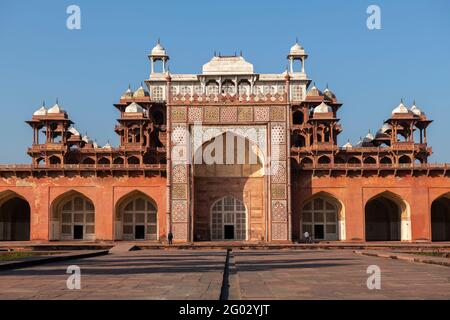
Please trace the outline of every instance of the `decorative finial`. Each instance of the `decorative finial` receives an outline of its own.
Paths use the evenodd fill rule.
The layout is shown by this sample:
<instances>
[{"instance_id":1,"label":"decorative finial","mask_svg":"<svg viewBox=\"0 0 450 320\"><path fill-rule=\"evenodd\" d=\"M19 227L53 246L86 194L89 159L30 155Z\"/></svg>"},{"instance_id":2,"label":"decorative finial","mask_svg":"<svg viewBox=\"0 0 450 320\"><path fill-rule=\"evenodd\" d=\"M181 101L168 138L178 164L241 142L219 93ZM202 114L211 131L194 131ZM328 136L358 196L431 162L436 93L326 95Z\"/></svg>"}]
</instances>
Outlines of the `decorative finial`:
<instances>
[{"instance_id":1,"label":"decorative finial","mask_svg":"<svg viewBox=\"0 0 450 320\"><path fill-rule=\"evenodd\" d=\"M416 100L414 98L413 105L416 105Z\"/></svg>"},{"instance_id":2,"label":"decorative finial","mask_svg":"<svg viewBox=\"0 0 450 320\"><path fill-rule=\"evenodd\" d=\"M45 100L43 100L42 105L44 108L45 106Z\"/></svg>"},{"instance_id":3,"label":"decorative finial","mask_svg":"<svg viewBox=\"0 0 450 320\"><path fill-rule=\"evenodd\" d=\"M296 44L298 44L299 40L297 35L296 40Z\"/></svg>"},{"instance_id":4,"label":"decorative finial","mask_svg":"<svg viewBox=\"0 0 450 320\"><path fill-rule=\"evenodd\" d=\"M56 104L59 104L59 98L57 96L56 100Z\"/></svg>"},{"instance_id":5,"label":"decorative finial","mask_svg":"<svg viewBox=\"0 0 450 320\"><path fill-rule=\"evenodd\" d=\"M240 56L243 57L243 53L241 49L240 52Z\"/></svg>"},{"instance_id":6,"label":"decorative finial","mask_svg":"<svg viewBox=\"0 0 450 320\"><path fill-rule=\"evenodd\" d=\"M401 102L403 105L404 101L403 103L403 98L401 98Z\"/></svg>"},{"instance_id":7,"label":"decorative finial","mask_svg":"<svg viewBox=\"0 0 450 320\"><path fill-rule=\"evenodd\" d=\"M160 45L160 38L158 36L157 44Z\"/></svg>"},{"instance_id":8,"label":"decorative finial","mask_svg":"<svg viewBox=\"0 0 450 320\"><path fill-rule=\"evenodd\" d=\"M128 89L131 90L131 84L129 83Z\"/></svg>"},{"instance_id":9,"label":"decorative finial","mask_svg":"<svg viewBox=\"0 0 450 320\"><path fill-rule=\"evenodd\" d=\"M214 57L218 56L217 55L216 51L214 51Z\"/></svg>"}]
</instances>

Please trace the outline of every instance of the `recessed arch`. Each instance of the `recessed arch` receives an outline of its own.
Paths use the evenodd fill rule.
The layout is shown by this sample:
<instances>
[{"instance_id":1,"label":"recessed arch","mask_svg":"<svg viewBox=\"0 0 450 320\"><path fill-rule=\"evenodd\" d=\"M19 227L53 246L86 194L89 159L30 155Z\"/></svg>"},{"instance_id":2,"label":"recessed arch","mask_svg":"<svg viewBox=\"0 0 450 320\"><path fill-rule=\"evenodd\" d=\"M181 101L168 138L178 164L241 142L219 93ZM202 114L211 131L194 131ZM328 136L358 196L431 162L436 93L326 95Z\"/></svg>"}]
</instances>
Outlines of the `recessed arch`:
<instances>
[{"instance_id":1,"label":"recessed arch","mask_svg":"<svg viewBox=\"0 0 450 320\"><path fill-rule=\"evenodd\" d=\"M83 159L82 164L87 165L95 165L95 160L92 158L90 157L86 157L88 158Z\"/></svg>"},{"instance_id":2,"label":"recessed arch","mask_svg":"<svg viewBox=\"0 0 450 320\"><path fill-rule=\"evenodd\" d=\"M431 208L431 231L432 241L450 241L450 192L449 192L435 199L432 203Z\"/></svg>"},{"instance_id":3,"label":"recessed arch","mask_svg":"<svg viewBox=\"0 0 450 320\"><path fill-rule=\"evenodd\" d=\"M116 165L123 165L125 162L124 158L122 157L116 157L113 162Z\"/></svg>"},{"instance_id":4,"label":"recessed arch","mask_svg":"<svg viewBox=\"0 0 450 320\"><path fill-rule=\"evenodd\" d=\"M313 160L309 157L305 157L301 159L300 164L303 165L311 165L313 164Z\"/></svg>"},{"instance_id":5,"label":"recessed arch","mask_svg":"<svg viewBox=\"0 0 450 320\"><path fill-rule=\"evenodd\" d=\"M411 241L411 225L410 206L401 196L389 191L385 191L367 200L365 207L365 235L366 241Z\"/></svg>"},{"instance_id":6,"label":"recessed arch","mask_svg":"<svg viewBox=\"0 0 450 320\"><path fill-rule=\"evenodd\" d=\"M136 165L140 164L140 162L139 158L135 156L132 156L127 159L127 163L132 165Z\"/></svg>"},{"instance_id":7,"label":"recessed arch","mask_svg":"<svg viewBox=\"0 0 450 320\"><path fill-rule=\"evenodd\" d=\"M399 156L398 163L401 164L410 164L411 162L411 157L407 156L408 155L404 155L400 157Z\"/></svg>"},{"instance_id":8,"label":"recessed arch","mask_svg":"<svg viewBox=\"0 0 450 320\"><path fill-rule=\"evenodd\" d=\"M321 164L327 164L331 163L331 161L329 157L327 156L322 156L318 159L318 163Z\"/></svg>"},{"instance_id":9,"label":"recessed arch","mask_svg":"<svg viewBox=\"0 0 450 320\"><path fill-rule=\"evenodd\" d=\"M321 191L311 196L302 203L301 216L301 230L300 239L304 238L303 233L308 232L313 239L318 240L330 240L328 241L338 240L342 241L346 240L345 213L345 207L341 201L334 195L327 192Z\"/></svg>"},{"instance_id":10,"label":"recessed arch","mask_svg":"<svg viewBox=\"0 0 450 320\"><path fill-rule=\"evenodd\" d=\"M98 160L98 164L103 165L109 165L111 163L110 159L107 158L107 157L103 157Z\"/></svg>"},{"instance_id":11,"label":"recessed arch","mask_svg":"<svg viewBox=\"0 0 450 320\"><path fill-rule=\"evenodd\" d=\"M29 203L24 197L12 191L8 190L0 193L0 241L30 241L30 229L31 211Z\"/></svg>"},{"instance_id":12,"label":"recessed arch","mask_svg":"<svg viewBox=\"0 0 450 320\"><path fill-rule=\"evenodd\" d=\"M51 240L80 240L91 241L95 240L95 207L93 201L86 195L78 191L71 190L60 195L52 202L51 209L50 230L51 228Z\"/></svg>"},{"instance_id":13,"label":"recessed arch","mask_svg":"<svg viewBox=\"0 0 450 320\"><path fill-rule=\"evenodd\" d=\"M386 157L383 157L380 159L380 163L383 164L392 164L392 159L390 157L384 156Z\"/></svg>"},{"instance_id":14,"label":"recessed arch","mask_svg":"<svg viewBox=\"0 0 450 320\"><path fill-rule=\"evenodd\" d=\"M115 236L116 240L127 240L131 241L136 240L151 240L155 241L159 239L158 226L158 208L156 203L153 198L138 190L134 190L119 199L115 207Z\"/></svg>"},{"instance_id":15,"label":"recessed arch","mask_svg":"<svg viewBox=\"0 0 450 320\"><path fill-rule=\"evenodd\" d=\"M376 164L376 162L375 158L374 158L370 156L368 158L367 156L364 160L364 164Z\"/></svg>"},{"instance_id":16,"label":"recessed arch","mask_svg":"<svg viewBox=\"0 0 450 320\"><path fill-rule=\"evenodd\" d=\"M361 160L359 158L352 156L354 157L352 157L348 160L348 164L354 165L358 165L361 164Z\"/></svg>"},{"instance_id":17,"label":"recessed arch","mask_svg":"<svg viewBox=\"0 0 450 320\"><path fill-rule=\"evenodd\" d=\"M61 158L57 156L54 155L50 157L49 160L50 165L56 165L61 164Z\"/></svg>"}]
</instances>

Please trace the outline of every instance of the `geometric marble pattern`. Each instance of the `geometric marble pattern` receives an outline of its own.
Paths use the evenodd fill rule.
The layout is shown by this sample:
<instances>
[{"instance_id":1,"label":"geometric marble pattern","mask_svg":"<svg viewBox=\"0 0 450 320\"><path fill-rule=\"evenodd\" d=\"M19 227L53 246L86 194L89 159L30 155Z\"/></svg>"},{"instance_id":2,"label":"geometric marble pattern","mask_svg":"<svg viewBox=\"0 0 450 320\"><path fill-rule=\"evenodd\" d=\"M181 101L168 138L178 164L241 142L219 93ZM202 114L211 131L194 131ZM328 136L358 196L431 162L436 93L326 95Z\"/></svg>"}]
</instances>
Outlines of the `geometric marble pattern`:
<instances>
[{"instance_id":1,"label":"geometric marble pattern","mask_svg":"<svg viewBox=\"0 0 450 320\"><path fill-rule=\"evenodd\" d=\"M273 184L271 185L272 195L272 199L286 199L287 195L286 188L287 190L286 184Z\"/></svg>"},{"instance_id":2,"label":"geometric marble pattern","mask_svg":"<svg viewBox=\"0 0 450 320\"><path fill-rule=\"evenodd\" d=\"M272 201L272 221L275 222L287 222L287 215L286 200L274 200L276 201Z\"/></svg>"},{"instance_id":3,"label":"geometric marble pattern","mask_svg":"<svg viewBox=\"0 0 450 320\"><path fill-rule=\"evenodd\" d=\"M270 120L273 121L285 121L286 117L285 112L286 108L283 106L275 106L270 108Z\"/></svg>"},{"instance_id":4,"label":"geometric marble pattern","mask_svg":"<svg viewBox=\"0 0 450 320\"><path fill-rule=\"evenodd\" d=\"M221 122L237 122L237 108L235 107L222 107L221 110Z\"/></svg>"},{"instance_id":5,"label":"geometric marble pattern","mask_svg":"<svg viewBox=\"0 0 450 320\"><path fill-rule=\"evenodd\" d=\"M188 222L187 201L185 200L173 200L172 204L172 208L173 222Z\"/></svg>"},{"instance_id":6,"label":"geometric marble pattern","mask_svg":"<svg viewBox=\"0 0 450 320\"><path fill-rule=\"evenodd\" d=\"M287 233L287 224L285 223L272 223L272 240L280 240L280 241L284 240L288 240Z\"/></svg>"},{"instance_id":7,"label":"geometric marble pattern","mask_svg":"<svg viewBox=\"0 0 450 320\"><path fill-rule=\"evenodd\" d=\"M272 161L271 171L272 181L274 183L286 183L287 181L286 163L282 161Z\"/></svg>"}]
</instances>

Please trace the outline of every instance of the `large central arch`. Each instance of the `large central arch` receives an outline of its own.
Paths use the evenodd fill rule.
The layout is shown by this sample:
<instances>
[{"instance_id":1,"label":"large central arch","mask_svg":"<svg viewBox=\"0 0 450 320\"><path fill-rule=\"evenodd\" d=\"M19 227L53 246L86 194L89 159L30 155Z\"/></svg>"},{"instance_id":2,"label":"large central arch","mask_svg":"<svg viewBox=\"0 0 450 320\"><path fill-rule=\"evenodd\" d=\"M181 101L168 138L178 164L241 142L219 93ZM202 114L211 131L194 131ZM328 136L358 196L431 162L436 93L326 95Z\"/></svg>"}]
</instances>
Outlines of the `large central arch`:
<instances>
[{"instance_id":1,"label":"large central arch","mask_svg":"<svg viewBox=\"0 0 450 320\"><path fill-rule=\"evenodd\" d=\"M372 198L366 203L365 210L365 235L366 241L411 241L411 230L410 211L408 203L395 194L391 192L386 191Z\"/></svg>"},{"instance_id":2,"label":"large central arch","mask_svg":"<svg viewBox=\"0 0 450 320\"><path fill-rule=\"evenodd\" d=\"M24 198L13 192L7 192L0 194L0 241L30 241L30 205Z\"/></svg>"},{"instance_id":3,"label":"large central arch","mask_svg":"<svg viewBox=\"0 0 450 320\"><path fill-rule=\"evenodd\" d=\"M195 241L248 240L264 240L266 231L265 200L264 195L265 189L264 160L264 154L256 143L252 140L232 132L226 132L211 138L199 147L194 155L193 173L194 179L194 217L193 232ZM205 154L197 154L200 152L206 153L206 156L214 156L219 162L209 163L205 160L200 163L198 159L204 158ZM218 158L217 148L223 147Z\"/></svg>"}]
</instances>

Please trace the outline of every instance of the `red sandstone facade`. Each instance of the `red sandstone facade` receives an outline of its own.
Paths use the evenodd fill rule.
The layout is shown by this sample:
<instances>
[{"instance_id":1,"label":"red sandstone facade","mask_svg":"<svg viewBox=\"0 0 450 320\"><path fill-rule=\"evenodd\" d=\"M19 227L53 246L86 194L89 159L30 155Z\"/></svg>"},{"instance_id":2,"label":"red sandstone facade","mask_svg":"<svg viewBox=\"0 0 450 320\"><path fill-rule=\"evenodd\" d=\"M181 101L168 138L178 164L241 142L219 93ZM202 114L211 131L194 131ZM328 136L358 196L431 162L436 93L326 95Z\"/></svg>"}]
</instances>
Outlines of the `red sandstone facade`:
<instances>
[{"instance_id":1,"label":"red sandstone facade","mask_svg":"<svg viewBox=\"0 0 450 320\"><path fill-rule=\"evenodd\" d=\"M88 137L79 134L66 112L57 104L49 109L43 107L35 112L29 123L33 132L33 144L28 150L32 165L0 165L0 241L28 240L61 241L71 240L100 241L120 240L165 241L170 231L176 242L240 240L244 241L279 242L304 241L306 231L317 241L450 241L450 191L449 164L428 164L428 158L432 152L427 143L426 132L431 122L415 104L409 109L401 102L375 135L370 133L356 145L338 146L338 136L342 129L337 116L342 105L328 88L322 93L315 85L308 91L311 82L305 72L306 52L297 43L288 54L290 69L281 74L255 74L253 66L238 56L214 57L198 76L170 74L166 67L169 58L159 42L150 55L151 74L145 85L134 92L129 89L115 106L121 114L115 130L120 139L119 147L99 146ZM217 160L218 140L225 147L219 163L196 162L197 156L202 160L207 153ZM163 69L158 72L155 67L161 60ZM298 60L302 69L296 71L294 67Z\"/></svg>"}]
</instances>

